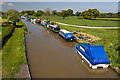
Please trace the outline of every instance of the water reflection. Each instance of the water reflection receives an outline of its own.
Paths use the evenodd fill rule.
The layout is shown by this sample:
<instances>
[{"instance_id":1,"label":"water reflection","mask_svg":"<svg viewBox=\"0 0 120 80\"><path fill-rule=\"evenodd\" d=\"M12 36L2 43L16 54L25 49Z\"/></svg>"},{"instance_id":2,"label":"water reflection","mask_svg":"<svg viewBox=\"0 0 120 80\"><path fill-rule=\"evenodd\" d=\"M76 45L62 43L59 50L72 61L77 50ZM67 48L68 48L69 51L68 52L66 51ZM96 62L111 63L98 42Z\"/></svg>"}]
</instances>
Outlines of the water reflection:
<instances>
[{"instance_id":1,"label":"water reflection","mask_svg":"<svg viewBox=\"0 0 120 80\"><path fill-rule=\"evenodd\" d=\"M82 58L77 52L76 54L76 59L79 60L82 65L90 72L98 73L102 73L109 72L110 68L104 68L106 69L101 68L95 69L91 69L86 61L82 59Z\"/></svg>"}]
</instances>

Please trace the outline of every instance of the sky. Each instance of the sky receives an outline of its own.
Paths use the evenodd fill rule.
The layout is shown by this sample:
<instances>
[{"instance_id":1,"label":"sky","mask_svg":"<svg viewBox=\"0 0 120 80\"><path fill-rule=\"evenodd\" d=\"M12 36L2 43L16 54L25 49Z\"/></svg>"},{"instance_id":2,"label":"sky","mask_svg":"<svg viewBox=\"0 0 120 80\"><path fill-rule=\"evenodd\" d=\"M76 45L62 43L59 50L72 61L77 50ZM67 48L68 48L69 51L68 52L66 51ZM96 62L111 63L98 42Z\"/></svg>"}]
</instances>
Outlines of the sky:
<instances>
[{"instance_id":1,"label":"sky","mask_svg":"<svg viewBox=\"0 0 120 80\"><path fill-rule=\"evenodd\" d=\"M4 2L5 0L1 2L0 1L0 6L2 3L2 11L6 11L10 9L15 9L19 11L28 10L36 10L34 11L41 10L45 10L47 8L51 8L51 10L55 10L59 11L64 10L71 9L75 12L74 13L78 11L82 12L83 11L90 9L94 9L95 8L99 10L101 12L111 12L115 13L118 12L118 4L117 0L110 0L114 2ZM47 1L49 0L45 0L43 1ZM65 0L63 1L67 1L69 0ZM97 0L95 1L99 1L101 0ZM83 0L78 0L81 1ZM20 0L16 0L18 1ZM30 1L32 0L28 0Z\"/></svg>"},{"instance_id":2,"label":"sky","mask_svg":"<svg viewBox=\"0 0 120 80\"><path fill-rule=\"evenodd\" d=\"M120 1L120 0L2 0L0 1L11 2L116 2Z\"/></svg>"}]
</instances>

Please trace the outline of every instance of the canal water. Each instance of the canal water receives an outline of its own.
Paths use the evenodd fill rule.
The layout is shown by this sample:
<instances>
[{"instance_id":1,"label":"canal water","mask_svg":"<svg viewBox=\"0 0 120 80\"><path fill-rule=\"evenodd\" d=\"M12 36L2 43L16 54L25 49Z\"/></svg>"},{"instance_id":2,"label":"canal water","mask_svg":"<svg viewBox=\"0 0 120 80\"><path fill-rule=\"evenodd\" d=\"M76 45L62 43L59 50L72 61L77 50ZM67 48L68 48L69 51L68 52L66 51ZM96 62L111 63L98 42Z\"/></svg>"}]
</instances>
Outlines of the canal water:
<instances>
[{"instance_id":1,"label":"canal water","mask_svg":"<svg viewBox=\"0 0 120 80\"><path fill-rule=\"evenodd\" d=\"M33 79L34 78L117 78L118 76L113 70L109 68L105 69L100 69L102 68L95 70L91 70L93 69L89 68L87 63L82 61L81 57L76 53L76 48L75 48L77 44L76 42L67 42L58 34L44 28L44 27L33 24L29 22L25 22L23 21L27 27L28 29L31 33L26 35L26 40L27 52L29 63L31 74Z\"/></svg>"}]
</instances>

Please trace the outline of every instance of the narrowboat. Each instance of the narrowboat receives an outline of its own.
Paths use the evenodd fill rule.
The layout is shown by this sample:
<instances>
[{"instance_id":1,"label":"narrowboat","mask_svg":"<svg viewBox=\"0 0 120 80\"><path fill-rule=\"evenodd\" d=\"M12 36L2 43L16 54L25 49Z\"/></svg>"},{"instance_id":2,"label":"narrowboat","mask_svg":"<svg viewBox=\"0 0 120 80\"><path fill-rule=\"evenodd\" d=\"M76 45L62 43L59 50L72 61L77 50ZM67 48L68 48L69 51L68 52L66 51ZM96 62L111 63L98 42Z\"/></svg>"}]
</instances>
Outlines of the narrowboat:
<instances>
[{"instance_id":1,"label":"narrowboat","mask_svg":"<svg viewBox=\"0 0 120 80\"><path fill-rule=\"evenodd\" d=\"M36 21L37 24L41 24L41 20L39 19L37 20Z\"/></svg>"},{"instance_id":2,"label":"narrowboat","mask_svg":"<svg viewBox=\"0 0 120 80\"><path fill-rule=\"evenodd\" d=\"M96 69L100 67L105 68L109 67L110 63L110 61L107 56L103 46L101 45L92 45L87 43L83 43L79 45L76 45L77 52L80 56L81 54L82 59L84 59L89 65L89 67L93 68L91 69Z\"/></svg>"},{"instance_id":3,"label":"narrowboat","mask_svg":"<svg viewBox=\"0 0 120 80\"><path fill-rule=\"evenodd\" d=\"M19 18L23 19L27 19L27 17L22 16Z\"/></svg>"},{"instance_id":4,"label":"narrowboat","mask_svg":"<svg viewBox=\"0 0 120 80\"><path fill-rule=\"evenodd\" d=\"M35 23L36 19L35 18L31 18L31 22L34 24L36 24L36 21Z\"/></svg>"},{"instance_id":5,"label":"narrowboat","mask_svg":"<svg viewBox=\"0 0 120 80\"><path fill-rule=\"evenodd\" d=\"M46 20L41 20L41 25L45 26L46 27L47 27L47 23L48 24Z\"/></svg>"},{"instance_id":6,"label":"narrowboat","mask_svg":"<svg viewBox=\"0 0 120 80\"><path fill-rule=\"evenodd\" d=\"M31 22L31 17L30 19L28 16L27 21Z\"/></svg>"},{"instance_id":7,"label":"narrowboat","mask_svg":"<svg viewBox=\"0 0 120 80\"><path fill-rule=\"evenodd\" d=\"M48 23L47 28L54 32L58 33L60 30L60 29L59 25L55 24L49 24Z\"/></svg>"},{"instance_id":8,"label":"narrowboat","mask_svg":"<svg viewBox=\"0 0 120 80\"><path fill-rule=\"evenodd\" d=\"M68 41L76 41L76 37L75 36L74 37L72 33L66 30L63 30L63 29L59 31L59 34Z\"/></svg>"}]
</instances>

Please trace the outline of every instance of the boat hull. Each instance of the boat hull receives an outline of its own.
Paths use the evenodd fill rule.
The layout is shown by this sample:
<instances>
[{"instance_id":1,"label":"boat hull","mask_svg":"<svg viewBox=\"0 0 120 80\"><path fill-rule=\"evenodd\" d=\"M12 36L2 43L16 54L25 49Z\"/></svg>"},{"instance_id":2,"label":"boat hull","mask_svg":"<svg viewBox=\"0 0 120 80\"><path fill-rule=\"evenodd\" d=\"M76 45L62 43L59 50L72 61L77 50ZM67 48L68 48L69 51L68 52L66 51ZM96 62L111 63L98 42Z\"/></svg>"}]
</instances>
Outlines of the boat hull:
<instances>
[{"instance_id":1,"label":"boat hull","mask_svg":"<svg viewBox=\"0 0 120 80\"><path fill-rule=\"evenodd\" d=\"M54 30L49 27L47 27L48 29L56 33L60 32L55 30Z\"/></svg>"},{"instance_id":2,"label":"boat hull","mask_svg":"<svg viewBox=\"0 0 120 80\"><path fill-rule=\"evenodd\" d=\"M109 64L100 64L92 65L88 59L78 50L77 51L77 52L82 58L83 59L89 64L89 68L90 67L93 69L97 69L98 67L107 68L109 67Z\"/></svg>"}]
</instances>

